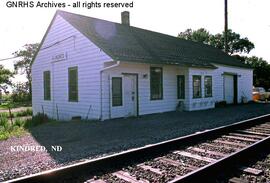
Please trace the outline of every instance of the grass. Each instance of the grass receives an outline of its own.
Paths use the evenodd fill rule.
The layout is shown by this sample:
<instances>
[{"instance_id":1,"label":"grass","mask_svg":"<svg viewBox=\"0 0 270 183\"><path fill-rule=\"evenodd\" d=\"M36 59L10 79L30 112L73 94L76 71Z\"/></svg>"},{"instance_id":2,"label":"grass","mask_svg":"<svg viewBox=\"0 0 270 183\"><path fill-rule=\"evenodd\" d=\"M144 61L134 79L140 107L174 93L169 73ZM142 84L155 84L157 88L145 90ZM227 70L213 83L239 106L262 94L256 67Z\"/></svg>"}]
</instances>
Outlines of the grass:
<instances>
[{"instance_id":1,"label":"grass","mask_svg":"<svg viewBox=\"0 0 270 183\"><path fill-rule=\"evenodd\" d=\"M8 119L8 118L5 114L1 113L0 120L0 140L5 140L9 138L14 136L19 137L27 133L29 129L34 127L45 123L50 121L46 115L38 114L37 115L32 117L32 119L21 119L17 118L12 124Z\"/></svg>"},{"instance_id":2,"label":"grass","mask_svg":"<svg viewBox=\"0 0 270 183\"><path fill-rule=\"evenodd\" d=\"M15 102L5 102L7 103L3 103L0 105L0 109L8 109L10 107L11 108L26 107L31 107L31 102L22 102L24 103L20 102L21 103Z\"/></svg>"},{"instance_id":3,"label":"grass","mask_svg":"<svg viewBox=\"0 0 270 183\"><path fill-rule=\"evenodd\" d=\"M21 117L28 116L32 116L32 109L28 108L27 109L16 112L12 112L12 118ZM7 112L1 112L0 115L0 117L6 117L10 118L10 114Z\"/></svg>"}]
</instances>

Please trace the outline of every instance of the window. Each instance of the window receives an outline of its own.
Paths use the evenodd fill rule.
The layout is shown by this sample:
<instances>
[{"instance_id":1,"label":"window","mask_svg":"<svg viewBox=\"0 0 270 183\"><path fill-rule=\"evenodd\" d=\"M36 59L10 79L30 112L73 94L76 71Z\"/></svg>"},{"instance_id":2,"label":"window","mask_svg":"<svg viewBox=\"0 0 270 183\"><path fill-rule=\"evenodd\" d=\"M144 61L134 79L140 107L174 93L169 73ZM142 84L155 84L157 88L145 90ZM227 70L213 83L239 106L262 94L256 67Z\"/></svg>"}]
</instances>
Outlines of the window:
<instances>
[{"instance_id":1,"label":"window","mask_svg":"<svg viewBox=\"0 0 270 183\"><path fill-rule=\"evenodd\" d=\"M193 76L193 98L201 98L201 76Z\"/></svg>"},{"instance_id":2,"label":"window","mask_svg":"<svg viewBox=\"0 0 270 183\"><path fill-rule=\"evenodd\" d=\"M76 67L72 67L68 69L68 87L69 91L68 89L69 95L69 101L73 102L77 102L78 100L78 68Z\"/></svg>"},{"instance_id":3,"label":"window","mask_svg":"<svg viewBox=\"0 0 270 183\"><path fill-rule=\"evenodd\" d=\"M51 100L51 94L50 79L50 71L44 71L43 74L44 94L44 100Z\"/></svg>"},{"instance_id":4,"label":"window","mask_svg":"<svg viewBox=\"0 0 270 183\"><path fill-rule=\"evenodd\" d=\"M205 97L212 97L212 76L205 76L204 80L205 90Z\"/></svg>"},{"instance_id":5,"label":"window","mask_svg":"<svg viewBox=\"0 0 270 183\"><path fill-rule=\"evenodd\" d=\"M122 78L120 77L113 77L112 80L112 106L122 106Z\"/></svg>"},{"instance_id":6,"label":"window","mask_svg":"<svg viewBox=\"0 0 270 183\"><path fill-rule=\"evenodd\" d=\"M162 82L163 78L162 73L162 68L158 67L151 67L150 70L150 88L151 100L158 100L163 98L163 86Z\"/></svg>"},{"instance_id":7,"label":"window","mask_svg":"<svg viewBox=\"0 0 270 183\"><path fill-rule=\"evenodd\" d=\"M177 78L177 98L180 99L184 99L185 97L185 76L183 75L178 75Z\"/></svg>"}]
</instances>

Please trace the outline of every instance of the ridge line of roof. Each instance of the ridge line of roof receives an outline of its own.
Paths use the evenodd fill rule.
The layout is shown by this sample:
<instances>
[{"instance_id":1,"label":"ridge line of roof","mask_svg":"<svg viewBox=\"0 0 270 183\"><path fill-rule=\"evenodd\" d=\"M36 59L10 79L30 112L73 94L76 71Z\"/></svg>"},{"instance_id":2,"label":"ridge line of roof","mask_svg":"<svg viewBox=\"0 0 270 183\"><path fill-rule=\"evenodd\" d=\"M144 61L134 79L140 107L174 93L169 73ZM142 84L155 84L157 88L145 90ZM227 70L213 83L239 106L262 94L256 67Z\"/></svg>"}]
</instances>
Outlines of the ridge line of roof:
<instances>
[{"instance_id":1,"label":"ridge line of roof","mask_svg":"<svg viewBox=\"0 0 270 183\"><path fill-rule=\"evenodd\" d=\"M156 31L143 28L137 27L130 25L129 26L130 28L137 29L144 31L148 31L154 33L159 34L170 37L170 38L174 38L174 39L176 38L182 41L188 42L189 43L201 45L206 46L213 49L217 50L229 56L231 56L227 54L221 50L215 47L208 44L205 44L200 42L188 40L171 35L164 33L158 32ZM113 23L121 26L128 26L117 22L106 20L94 17L92 17L88 16L75 13L65 11L61 10L57 10L57 12L62 13L60 12L64 13L71 14L82 17L87 18L95 19L95 20L107 22L109 23Z\"/></svg>"}]
</instances>

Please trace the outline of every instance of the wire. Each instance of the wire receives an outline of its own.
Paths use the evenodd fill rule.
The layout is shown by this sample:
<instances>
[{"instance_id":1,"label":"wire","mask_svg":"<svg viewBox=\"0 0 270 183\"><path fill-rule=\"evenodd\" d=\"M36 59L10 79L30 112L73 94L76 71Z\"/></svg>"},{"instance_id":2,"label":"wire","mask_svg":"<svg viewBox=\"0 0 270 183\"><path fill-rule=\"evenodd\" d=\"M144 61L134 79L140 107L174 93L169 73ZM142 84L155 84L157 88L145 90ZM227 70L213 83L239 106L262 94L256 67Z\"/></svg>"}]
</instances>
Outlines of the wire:
<instances>
[{"instance_id":1,"label":"wire","mask_svg":"<svg viewBox=\"0 0 270 183\"><path fill-rule=\"evenodd\" d=\"M0 62L3 61L12 59L16 58L21 57L23 56L15 56L17 57L12 57L1 59L0 58Z\"/></svg>"},{"instance_id":2,"label":"wire","mask_svg":"<svg viewBox=\"0 0 270 183\"><path fill-rule=\"evenodd\" d=\"M77 36L73 35L71 36L70 36L61 40L54 43L48 46L42 48L39 50L44 50L52 47L58 45L58 44L67 40L71 38L72 38L76 39L74 38ZM16 57L12 57L1 59L0 58L0 62L3 61L10 60L16 58L21 57L23 56L14 56Z\"/></svg>"}]
</instances>

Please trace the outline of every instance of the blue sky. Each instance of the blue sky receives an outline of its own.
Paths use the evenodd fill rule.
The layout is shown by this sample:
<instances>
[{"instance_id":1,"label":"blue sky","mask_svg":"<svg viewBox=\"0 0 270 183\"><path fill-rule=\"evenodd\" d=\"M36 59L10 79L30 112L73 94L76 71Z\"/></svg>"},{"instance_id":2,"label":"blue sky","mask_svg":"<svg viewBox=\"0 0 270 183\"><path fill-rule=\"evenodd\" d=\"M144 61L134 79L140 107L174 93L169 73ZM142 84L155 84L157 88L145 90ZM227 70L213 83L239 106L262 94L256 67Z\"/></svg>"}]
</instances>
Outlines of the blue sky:
<instances>
[{"instance_id":1,"label":"blue sky","mask_svg":"<svg viewBox=\"0 0 270 183\"><path fill-rule=\"evenodd\" d=\"M94 8L90 9L84 8L63 8L63 10L94 17L116 22L120 22L120 12L126 10L130 11L131 21L131 25L134 26L159 32L175 36L180 32L188 28L197 29L202 27L214 34L223 31L224 27L224 0L206 0L202 1L196 0L172 0L168 1L160 0L133 0L135 6L129 9L125 8ZM7 0L2 0L0 3L0 18L1 22L0 31L0 59L13 56L10 54L19 49L26 43L31 43L40 42L57 8L7 8L6 5ZM255 44L255 49L249 55L254 55L265 58L270 63L270 53L269 49L270 37L270 0L228 0L229 22L229 28L247 38ZM12 68L14 60L0 62L7 68ZM52 2L76 2L77 0L71 1L55 0ZM117 0L116 2L132 2L132 0ZM18 76L15 80L24 80L24 76ZM105 0L97 2L110 2L110 0ZM49 2L46 0L41 0L41 2ZM85 0L80 1L84 2Z\"/></svg>"}]
</instances>

